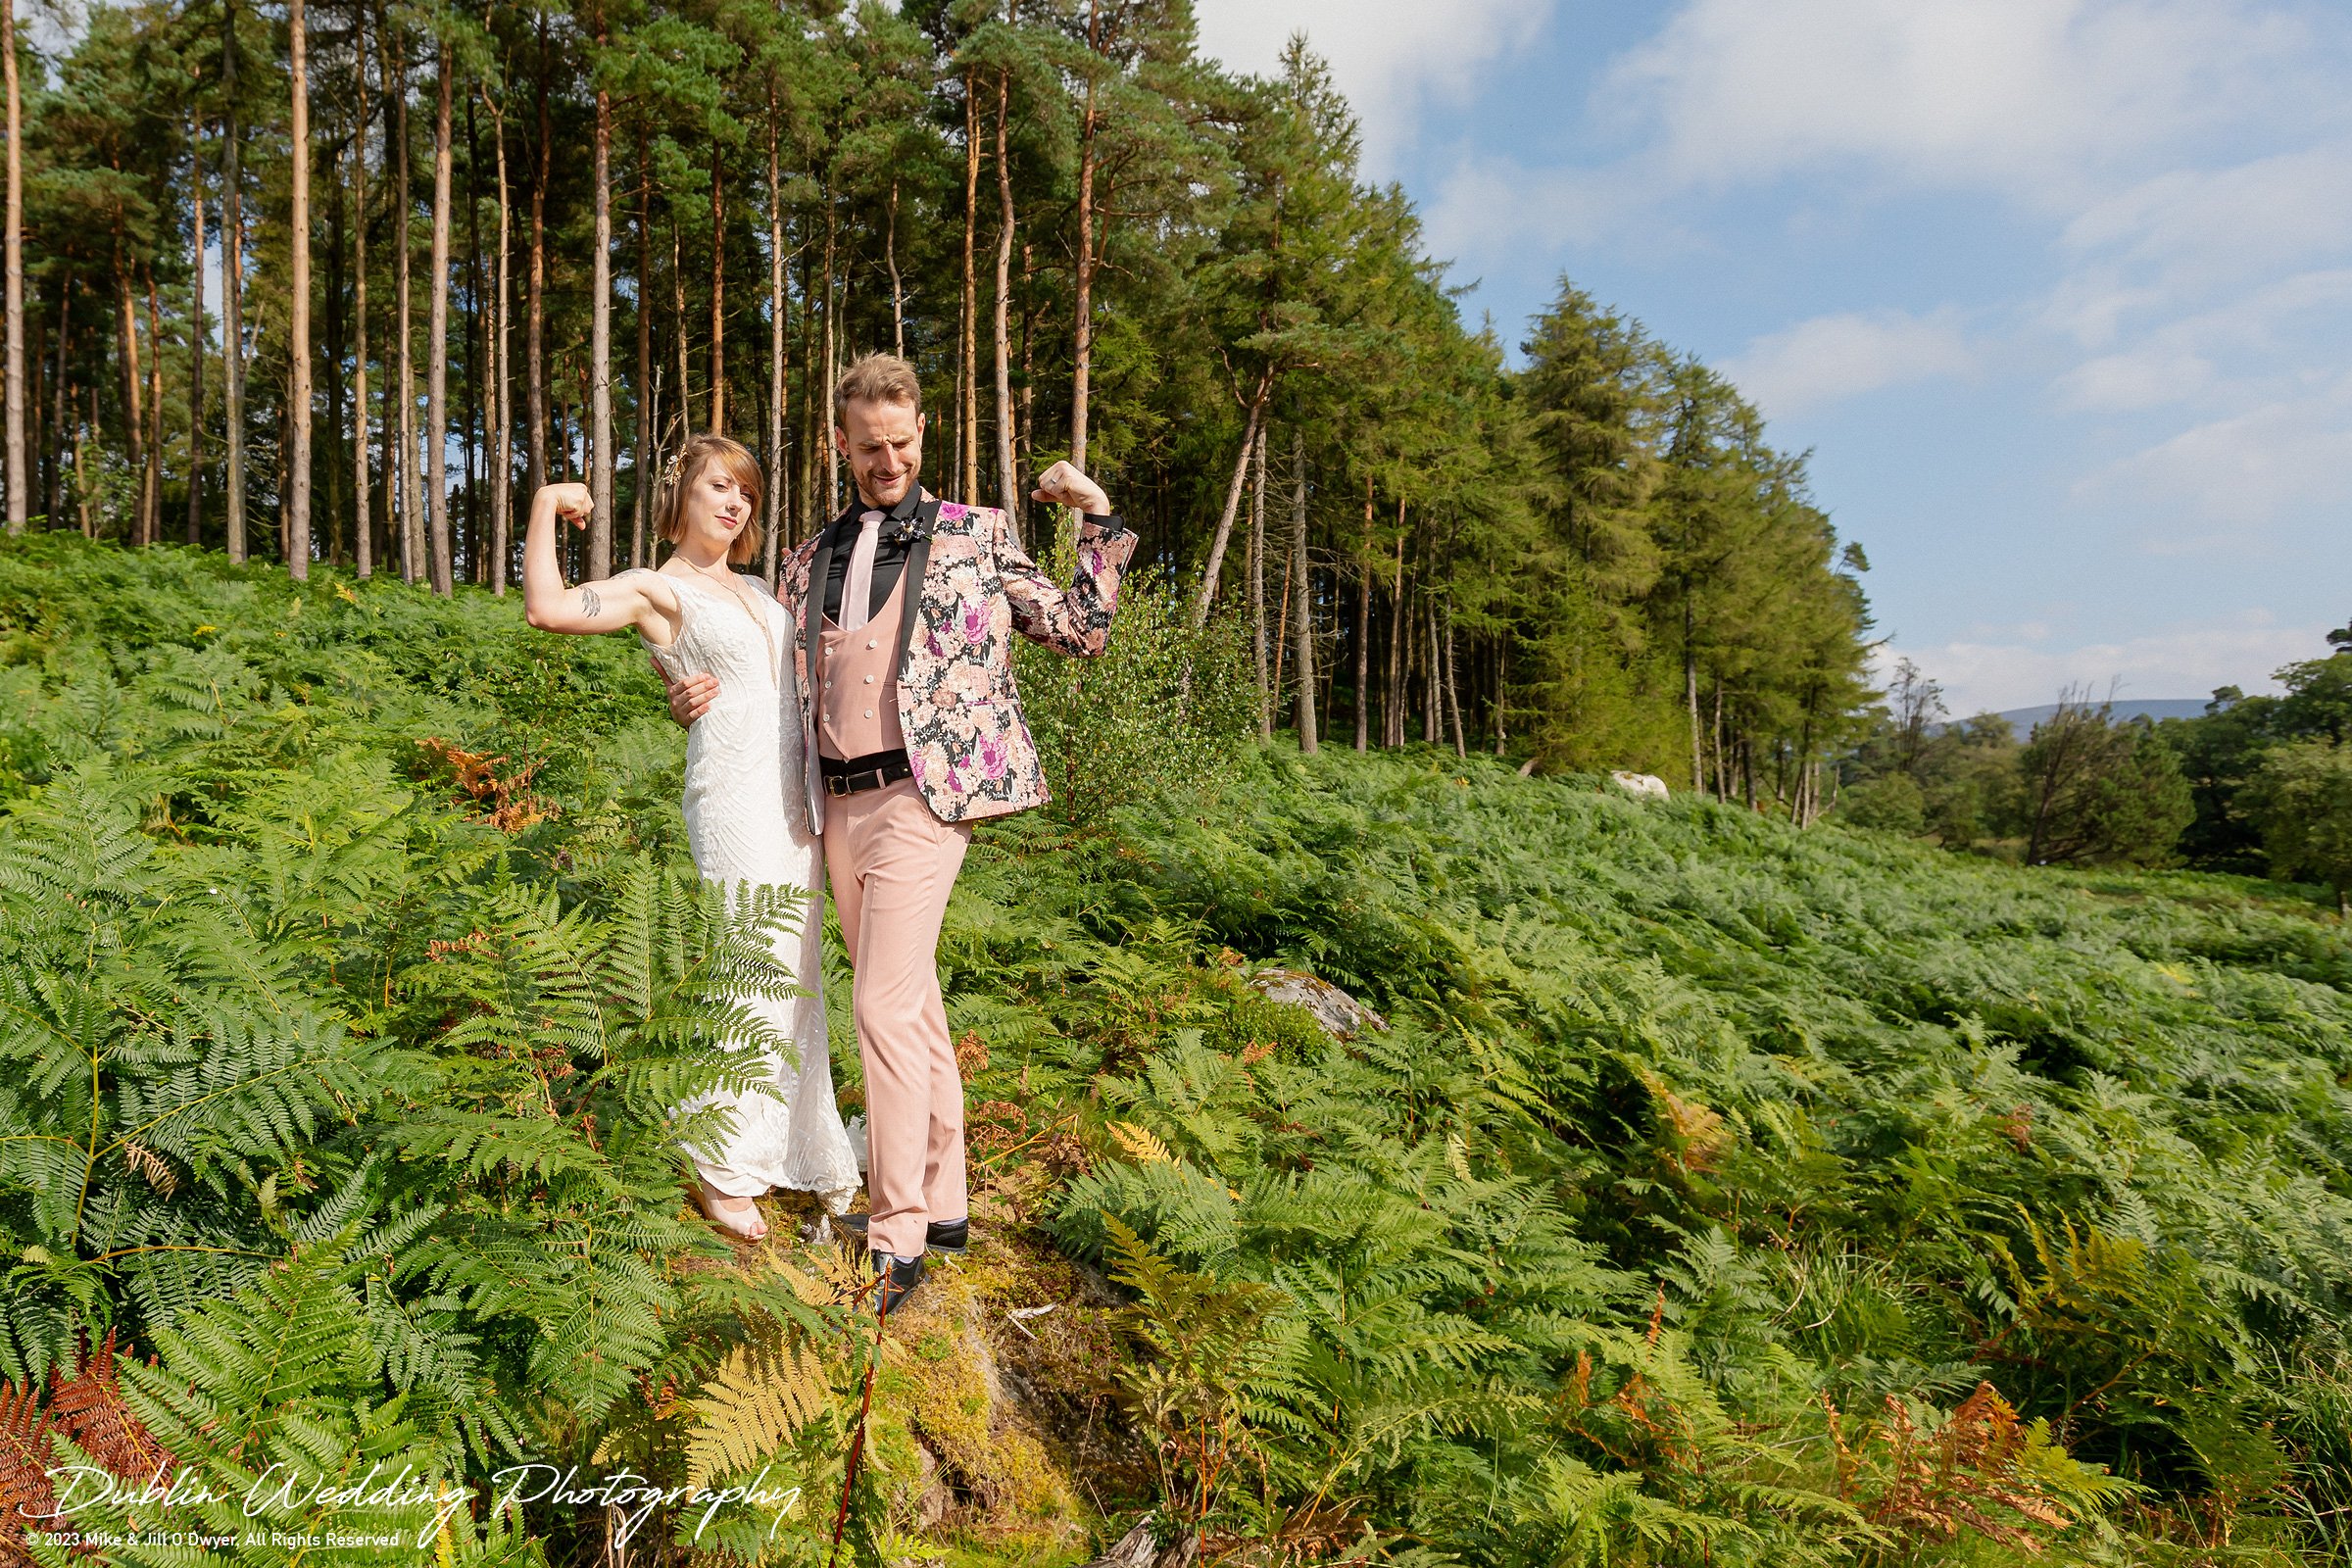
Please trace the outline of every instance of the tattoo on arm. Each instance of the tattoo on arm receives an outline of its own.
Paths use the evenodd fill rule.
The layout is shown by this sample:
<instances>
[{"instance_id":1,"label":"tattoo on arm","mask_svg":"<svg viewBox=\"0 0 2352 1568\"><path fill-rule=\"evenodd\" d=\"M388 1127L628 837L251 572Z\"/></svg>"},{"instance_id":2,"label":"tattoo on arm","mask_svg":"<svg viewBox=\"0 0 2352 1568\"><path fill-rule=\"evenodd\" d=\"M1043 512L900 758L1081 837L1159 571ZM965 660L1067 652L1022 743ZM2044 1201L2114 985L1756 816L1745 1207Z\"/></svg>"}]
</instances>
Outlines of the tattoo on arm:
<instances>
[{"instance_id":1,"label":"tattoo on arm","mask_svg":"<svg viewBox=\"0 0 2352 1568\"><path fill-rule=\"evenodd\" d=\"M585 616L592 620L601 616L602 607L601 599L593 587L583 586L579 590Z\"/></svg>"}]
</instances>

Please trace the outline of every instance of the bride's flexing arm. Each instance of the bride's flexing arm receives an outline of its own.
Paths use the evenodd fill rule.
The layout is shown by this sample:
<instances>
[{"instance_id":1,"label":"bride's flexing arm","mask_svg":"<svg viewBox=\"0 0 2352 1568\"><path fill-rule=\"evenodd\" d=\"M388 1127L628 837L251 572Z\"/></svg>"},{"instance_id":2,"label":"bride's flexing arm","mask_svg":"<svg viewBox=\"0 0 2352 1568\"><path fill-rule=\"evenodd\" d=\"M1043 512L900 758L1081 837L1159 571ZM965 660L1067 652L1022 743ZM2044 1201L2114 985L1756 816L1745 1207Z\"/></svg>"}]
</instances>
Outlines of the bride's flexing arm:
<instances>
[{"instance_id":1,"label":"bride's flexing arm","mask_svg":"<svg viewBox=\"0 0 2352 1568\"><path fill-rule=\"evenodd\" d=\"M636 627L654 644L664 646L674 640L678 611L675 590L656 572L636 569L606 580L568 588L564 585L557 546L559 517L584 529L594 508L589 487L576 481L546 484L534 496L527 527L522 576L525 618L532 627L560 633L592 634Z\"/></svg>"}]
</instances>

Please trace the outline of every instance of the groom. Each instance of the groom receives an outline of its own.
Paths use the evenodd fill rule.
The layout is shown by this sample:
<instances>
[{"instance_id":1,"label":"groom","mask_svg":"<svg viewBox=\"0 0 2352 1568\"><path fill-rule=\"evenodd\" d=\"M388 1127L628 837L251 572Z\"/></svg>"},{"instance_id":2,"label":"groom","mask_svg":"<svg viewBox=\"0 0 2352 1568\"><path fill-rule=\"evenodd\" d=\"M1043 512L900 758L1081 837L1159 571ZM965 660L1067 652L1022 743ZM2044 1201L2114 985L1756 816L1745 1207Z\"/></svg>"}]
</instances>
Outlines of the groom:
<instances>
[{"instance_id":1,"label":"groom","mask_svg":"<svg viewBox=\"0 0 2352 1568\"><path fill-rule=\"evenodd\" d=\"M885 1314L923 1279L925 1250L961 1252L968 1235L962 1091L935 962L944 910L977 820L1041 805L1050 797L1013 682L1012 633L1080 658L1102 653L1135 536L1111 513L1103 490L1068 463L1056 463L1041 477L1034 499L1080 510L1077 575L1066 589L1050 580L1020 549L1004 511L940 502L917 483L924 424L915 370L903 359L875 353L854 363L836 384L834 444L850 468L858 499L782 565L778 593L798 627L795 650L810 822L820 833L837 914L855 971L854 1009L865 1078L870 1209L865 1227ZM714 677L669 683L672 716L691 725L717 692Z\"/></svg>"}]
</instances>

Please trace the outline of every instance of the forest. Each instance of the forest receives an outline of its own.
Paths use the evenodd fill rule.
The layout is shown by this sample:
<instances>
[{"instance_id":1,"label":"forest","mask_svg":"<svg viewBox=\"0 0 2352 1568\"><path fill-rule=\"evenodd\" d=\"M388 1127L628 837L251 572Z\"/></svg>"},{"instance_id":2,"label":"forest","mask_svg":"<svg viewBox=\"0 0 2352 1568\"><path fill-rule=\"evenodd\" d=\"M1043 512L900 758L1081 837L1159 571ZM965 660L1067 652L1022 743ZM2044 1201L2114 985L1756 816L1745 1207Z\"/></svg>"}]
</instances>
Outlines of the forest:
<instances>
[{"instance_id":1,"label":"forest","mask_svg":"<svg viewBox=\"0 0 2352 1568\"><path fill-rule=\"evenodd\" d=\"M2283 691L2270 696L2223 686L2196 717L2123 722L2084 687L2068 688L2053 713L2022 737L1997 713L1951 721L1939 685L1907 660L1897 660L1883 700L1866 715L1861 736L1837 761L1831 807L1849 825L1902 833L1952 849L2043 864L2188 865L2304 883L2332 901L2340 917L2352 911L2352 629L2344 626L2325 635L2326 656L2292 662L2273 673Z\"/></svg>"},{"instance_id":2,"label":"forest","mask_svg":"<svg viewBox=\"0 0 2352 1568\"><path fill-rule=\"evenodd\" d=\"M1064 456L1099 476L1193 610L1245 625L1263 725L1372 747L1434 742L1535 759L1541 767L1632 766L1809 820L1823 808L1823 766L1866 699L1864 560L1810 500L1802 458L1775 450L1756 412L1725 379L1566 280L1510 366L1495 328L1470 328L1403 193L1361 176L1352 113L1303 39L1271 79L1232 74L1199 53L1184 0L652 5L626 0L561 6L186 2L97 6L10 29L10 233L22 251L9 318L9 529L71 529L127 547L183 541L250 560L503 591L518 562L517 516L543 479L585 478L600 506L569 565L587 578L649 560L644 476L696 428L735 434L769 466L767 567L843 501L829 440L833 373L858 352L890 348L919 365L932 422L925 478L945 497L1004 506L1029 530L1028 477Z\"/></svg>"}]
</instances>

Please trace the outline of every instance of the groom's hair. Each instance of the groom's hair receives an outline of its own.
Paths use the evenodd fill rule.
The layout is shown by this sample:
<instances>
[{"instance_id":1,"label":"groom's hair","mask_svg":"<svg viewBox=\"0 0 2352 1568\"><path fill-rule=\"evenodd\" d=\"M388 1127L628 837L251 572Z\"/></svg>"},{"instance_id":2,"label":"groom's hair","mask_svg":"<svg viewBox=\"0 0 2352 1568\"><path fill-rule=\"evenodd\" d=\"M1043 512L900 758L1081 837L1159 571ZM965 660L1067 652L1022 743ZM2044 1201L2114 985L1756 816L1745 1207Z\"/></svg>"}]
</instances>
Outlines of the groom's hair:
<instances>
[{"instance_id":1,"label":"groom's hair","mask_svg":"<svg viewBox=\"0 0 2352 1568\"><path fill-rule=\"evenodd\" d=\"M912 365L899 356L870 352L852 363L837 381L834 394L836 424L840 424L853 401L907 405L919 414L921 410L920 381Z\"/></svg>"},{"instance_id":2,"label":"groom's hair","mask_svg":"<svg viewBox=\"0 0 2352 1568\"><path fill-rule=\"evenodd\" d=\"M674 546L683 534L683 499L708 464L720 462L750 499L752 517L737 534L729 552L729 563L739 564L752 559L760 547L763 532L760 517L764 489L764 475L755 457L738 442L719 434L704 433L690 436L665 469L656 516L656 530L660 539Z\"/></svg>"}]
</instances>

